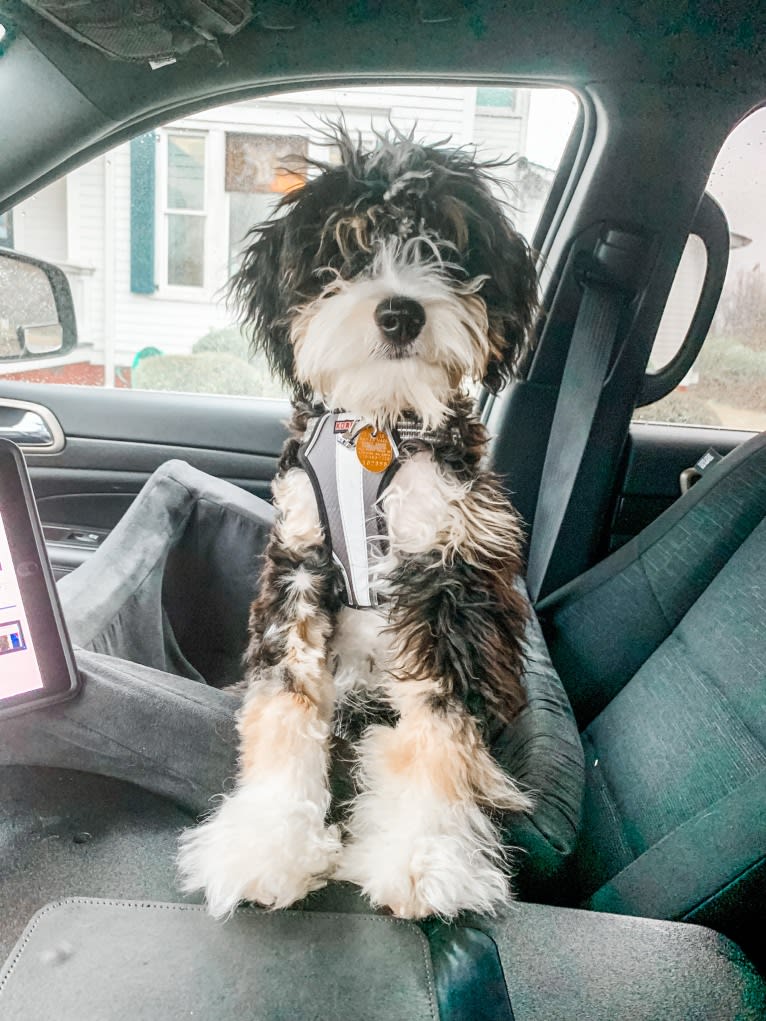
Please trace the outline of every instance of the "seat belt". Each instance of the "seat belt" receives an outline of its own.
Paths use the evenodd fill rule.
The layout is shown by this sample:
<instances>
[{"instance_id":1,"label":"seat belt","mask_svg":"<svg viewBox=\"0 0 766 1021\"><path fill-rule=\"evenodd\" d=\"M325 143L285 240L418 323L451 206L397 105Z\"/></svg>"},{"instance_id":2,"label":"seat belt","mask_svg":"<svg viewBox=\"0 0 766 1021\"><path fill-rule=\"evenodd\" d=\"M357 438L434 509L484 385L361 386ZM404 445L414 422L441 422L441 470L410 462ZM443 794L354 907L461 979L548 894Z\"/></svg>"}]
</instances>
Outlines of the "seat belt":
<instances>
[{"instance_id":1,"label":"seat belt","mask_svg":"<svg viewBox=\"0 0 766 1021\"><path fill-rule=\"evenodd\" d=\"M635 258L647 246L644 238L618 230L610 230L599 242L581 274L584 289L562 377L551 428L541 479L528 556L527 585L532 603L536 602L543 592L553 554L585 453L617 339L621 317L633 296L633 290L626 283L635 279Z\"/></svg>"}]
</instances>

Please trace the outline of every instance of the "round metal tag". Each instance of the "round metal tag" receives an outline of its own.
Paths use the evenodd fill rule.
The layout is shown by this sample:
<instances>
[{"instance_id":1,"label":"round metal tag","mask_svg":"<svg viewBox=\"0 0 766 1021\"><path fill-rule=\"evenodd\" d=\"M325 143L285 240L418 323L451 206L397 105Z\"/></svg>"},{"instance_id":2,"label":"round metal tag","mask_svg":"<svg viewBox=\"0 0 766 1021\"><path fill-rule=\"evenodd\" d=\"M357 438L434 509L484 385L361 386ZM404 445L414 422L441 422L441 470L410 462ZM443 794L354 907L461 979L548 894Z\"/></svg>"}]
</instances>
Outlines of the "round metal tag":
<instances>
[{"instance_id":1,"label":"round metal tag","mask_svg":"<svg viewBox=\"0 0 766 1021\"><path fill-rule=\"evenodd\" d=\"M387 433L382 430L375 431L371 426L366 426L357 434L355 448L358 459L365 469L374 473L380 473L389 467L393 459L393 449Z\"/></svg>"}]
</instances>

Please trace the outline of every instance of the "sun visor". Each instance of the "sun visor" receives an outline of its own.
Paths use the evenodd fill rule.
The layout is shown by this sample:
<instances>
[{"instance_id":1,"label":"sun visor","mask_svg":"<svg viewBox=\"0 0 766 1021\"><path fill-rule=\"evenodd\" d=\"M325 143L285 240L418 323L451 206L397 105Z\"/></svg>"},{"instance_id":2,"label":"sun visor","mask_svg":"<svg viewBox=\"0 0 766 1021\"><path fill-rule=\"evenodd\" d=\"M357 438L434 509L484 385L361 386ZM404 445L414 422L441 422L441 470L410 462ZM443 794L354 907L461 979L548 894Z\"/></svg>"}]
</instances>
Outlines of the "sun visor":
<instances>
[{"instance_id":1,"label":"sun visor","mask_svg":"<svg viewBox=\"0 0 766 1021\"><path fill-rule=\"evenodd\" d=\"M159 0L24 0L24 5L56 26L70 36L116 60L156 65L172 62L195 47L205 46L220 54L219 40L235 34L253 18L253 4L247 0L181 0L177 2L163 2Z\"/></svg>"}]
</instances>

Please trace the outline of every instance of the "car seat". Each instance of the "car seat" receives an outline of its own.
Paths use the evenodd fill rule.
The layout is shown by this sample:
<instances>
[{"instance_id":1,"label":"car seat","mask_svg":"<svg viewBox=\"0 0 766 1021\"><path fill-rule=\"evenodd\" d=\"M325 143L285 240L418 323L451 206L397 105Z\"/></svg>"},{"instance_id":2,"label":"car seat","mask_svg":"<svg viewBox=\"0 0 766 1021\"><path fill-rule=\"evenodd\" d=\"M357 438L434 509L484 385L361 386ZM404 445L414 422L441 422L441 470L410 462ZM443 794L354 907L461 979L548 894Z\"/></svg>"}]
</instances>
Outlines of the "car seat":
<instances>
[{"instance_id":1,"label":"car seat","mask_svg":"<svg viewBox=\"0 0 766 1021\"><path fill-rule=\"evenodd\" d=\"M766 881L766 433L743 444L706 473L690 491L626 546L537 605L552 657L576 713L585 755L586 781L582 826L573 863L577 896L583 907L609 912L694 921L715 927L745 945L751 942L753 923L763 907Z\"/></svg>"}]
</instances>

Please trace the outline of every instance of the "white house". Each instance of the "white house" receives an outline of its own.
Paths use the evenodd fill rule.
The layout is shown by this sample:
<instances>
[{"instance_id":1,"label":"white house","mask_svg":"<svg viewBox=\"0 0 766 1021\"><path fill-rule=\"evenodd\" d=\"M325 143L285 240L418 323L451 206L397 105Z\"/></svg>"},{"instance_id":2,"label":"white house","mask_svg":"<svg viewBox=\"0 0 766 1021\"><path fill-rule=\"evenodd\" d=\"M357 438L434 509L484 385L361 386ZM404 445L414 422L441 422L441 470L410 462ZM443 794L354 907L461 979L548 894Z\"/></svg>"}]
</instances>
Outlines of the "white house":
<instances>
[{"instance_id":1,"label":"white house","mask_svg":"<svg viewBox=\"0 0 766 1021\"><path fill-rule=\"evenodd\" d=\"M244 235L299 178L281 170L292 154L326 158L331 155L321 136L321 123L343 116L349 129L367 138L394 125L405 132L414 126L419 138L477 144L482 155L499 159L526 153L531 91L527 89L394 86L323 90L234 103L188 117L122 145L59 180L12 210L12 241L14 248L60 264L70 279L78 318L80 346L54 374L63 381L129 385L129 372L138 352L154 347L164 354L186 354L201 336L230 322L222 295L236 262ZM517 227L529 236L534 229L554 171L522 161L498 171L517 190L510 198ZM46 379L54 363L46 362L34 376Z\"/></svg>"}]
</instances>

